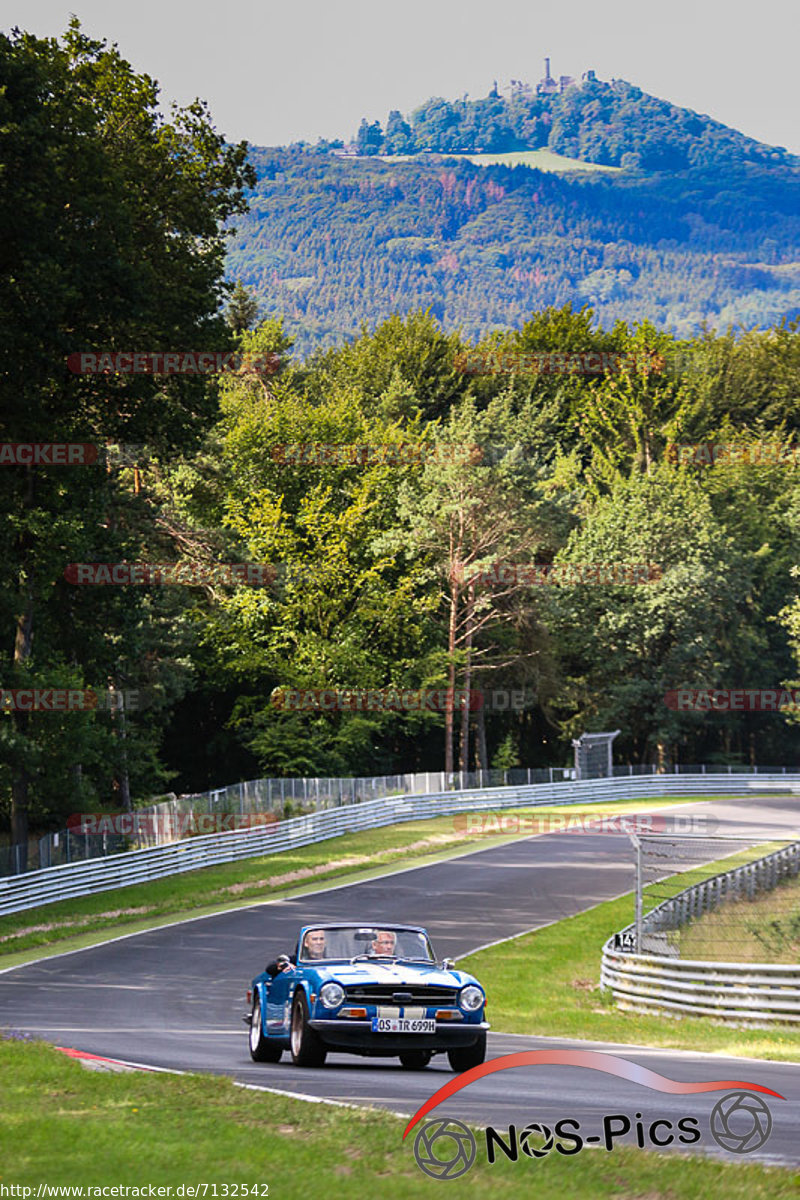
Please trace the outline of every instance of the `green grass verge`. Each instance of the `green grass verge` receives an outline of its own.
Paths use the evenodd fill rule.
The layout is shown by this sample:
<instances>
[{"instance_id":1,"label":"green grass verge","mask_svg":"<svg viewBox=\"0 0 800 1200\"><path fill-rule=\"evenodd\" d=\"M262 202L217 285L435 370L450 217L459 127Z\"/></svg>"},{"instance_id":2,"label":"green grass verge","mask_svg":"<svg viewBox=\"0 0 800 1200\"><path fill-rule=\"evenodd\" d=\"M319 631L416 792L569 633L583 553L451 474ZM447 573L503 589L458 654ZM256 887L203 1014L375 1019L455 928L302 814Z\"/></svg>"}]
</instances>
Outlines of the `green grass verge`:
<instances>
[{"instance_id":1,"label":"green grass verge","mask_svg":"<svg viewBox=\"0 0 800 1200\"><path fill-rule=\"evenodd\" d=\"M209 1184L233 1196L233 1187L267 1185L269 1200L303 1200L323 1189L326 1195L363 1198L387 1193L395 1200L442 1196L442 1184L423 1176L413 1157L413 1134L401 1141L406 1121L379 1110L341 1108L237 1088L227 1079L207 1076L130 1073L121 1075L91 1072L44 1044L0 1040L0 1069L3 1079L3 1143L0 1184L37 1189L40 1183L58 1186L167 1186ZM595 1200L599 1197L704 1200L786 1200L797 1195L799 1177L796 1170L692 1157L662 1156L632 1148L584 1152L568 1159L555 1153L537 1161L485 1163L485 1145L479 1135L477 1160L464 1179L474 1200L535 1190L538 1200Z\"/></svg>"},{"instance_id":2,"label":"green grass verge","mask_svg":"<svg viewBox=\"0 0 800 1200\"><path fill-rule=\"evenodd\" d=\"M15 966L50 946L62 950L78 948L103 940L104 931L112 930L117 934L137 932L181 917L199 916L264 900L301 893L334 881L354 881L397 869L407 863L415 865L488 847L508 837L468 836L451 815L349 834L292 850L188 872L72 900L53 903L0 918L0 966ZM549 814L616 813L643 811L643 800L546 808ZM648 811L695 802L701 798L662 799L653 797L644 802ZM540 808L509 810L496 815L543 813Z\"/></svg>"},{"instance_id":3,"label":"green grass verge","mask_svg":"<svg viewBox=\"0 0 800 1200\"><path fill-rule=\"evenodd\" d=\"M741 1029L699 1018L642 1015L617 1009L608 993L599 990L600 951L607 938L633 921L633 893L529 933L459 960L459 966L489 983L487 1016L495 1031L662 1047L793 1062L800 1062L800 1029L777 1025L768 1029ZM691 873L692 883L772 851L774 843L739 852ZM644 891L645 910L664 897L681 891L687 884L683 873Z\"/></svg>"}]
</instances>

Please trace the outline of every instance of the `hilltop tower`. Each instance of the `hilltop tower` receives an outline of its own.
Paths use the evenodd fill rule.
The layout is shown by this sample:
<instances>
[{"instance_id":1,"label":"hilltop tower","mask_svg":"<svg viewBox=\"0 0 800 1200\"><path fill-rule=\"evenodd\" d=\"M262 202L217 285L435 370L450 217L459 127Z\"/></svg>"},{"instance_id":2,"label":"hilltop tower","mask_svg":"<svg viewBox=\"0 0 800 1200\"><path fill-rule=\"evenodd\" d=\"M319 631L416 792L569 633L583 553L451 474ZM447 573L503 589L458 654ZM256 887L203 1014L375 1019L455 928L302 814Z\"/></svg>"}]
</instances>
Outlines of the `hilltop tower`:
<instances>
[{"instance_id":1,"label":"hilltop tower","mask_svg":"<svg viewBox=\"0 0 800 1200\"><path fill-rule=\"evenodd\" d=\"M545 57L545 74L538 84L536 89L537 95L551 95L557 93L559 89L558 82L550 75L550 57Z\"/></svg>"}]
</instances>

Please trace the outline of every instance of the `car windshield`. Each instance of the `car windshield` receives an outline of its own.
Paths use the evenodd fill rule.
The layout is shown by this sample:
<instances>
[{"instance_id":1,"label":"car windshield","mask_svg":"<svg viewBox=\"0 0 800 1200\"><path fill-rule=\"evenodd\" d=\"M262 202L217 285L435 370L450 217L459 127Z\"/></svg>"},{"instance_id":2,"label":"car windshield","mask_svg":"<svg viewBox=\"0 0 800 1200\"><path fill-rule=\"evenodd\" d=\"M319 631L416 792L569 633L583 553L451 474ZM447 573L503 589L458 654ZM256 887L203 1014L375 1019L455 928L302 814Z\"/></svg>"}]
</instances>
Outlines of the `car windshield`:
<instances>
[{"instance_id":1,"label":"car windshield","mask_svg":"<svg viewBox=\"0 0 800 1200\"><path fill-rule=\"evenodd\" d=\"M347 960L360 956L379 958L383 957L411 959L429 962L435 961L431 946L426 935L419 931L390 926L363 926L308 928L302 938L297 962Z\"/></svg>"}]
</instances>

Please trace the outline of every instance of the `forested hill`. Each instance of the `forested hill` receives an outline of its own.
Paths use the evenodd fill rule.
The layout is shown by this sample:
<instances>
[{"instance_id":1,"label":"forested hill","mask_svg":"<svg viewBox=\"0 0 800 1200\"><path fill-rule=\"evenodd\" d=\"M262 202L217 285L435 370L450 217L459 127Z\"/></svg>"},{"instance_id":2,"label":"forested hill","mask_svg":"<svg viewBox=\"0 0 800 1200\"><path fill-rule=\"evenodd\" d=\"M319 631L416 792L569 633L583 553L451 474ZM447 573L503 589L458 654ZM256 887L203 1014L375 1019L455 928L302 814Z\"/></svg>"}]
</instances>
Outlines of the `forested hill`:
<instances>
[{"instance_id":1,"label":"forested hill","mask_svg":"<svg viewBox=\"0 0 800 1200\"><path fill-rule=\"evenodd\" d=\"M798 160L781 148L764 145L708 117L647 94L623 80L605 81L588 79L568 87L561 93L539 95L527 85L516 86L505 96L492 91L487 97L473 100L430 99L415 110L408 121L396 110L389 114L385 129L377 122L362 121L357 138L359 154L413 154L428 150L443 153L499 152L543 148L592 163L649 170L683 170L693 167L728 167L738 164L798 164Z\"/></svg>"},{"instance_id":2,"label":"forested hill","mask_svg":"<svg viewBox=\"0 0 800 1200\"><path fill-rule=\"evenodd\" d=\"M602 327L645 319L680 336L691 336L706 322L720 329L739 324L765 327L800 310L800 170L780 160L768 166L749 161L656 172L628 169L617 172L553 174L523 166L478 166L466 159L429 154L407 160L340 159L323 147L250 150L258 178L248 215L236 217L237 234L228 253L227 274L257 291L264 315L282 315L301 355L320 345L334 345L393 313L429 307L447 329L458 329L473 340L496 328L517 327L543 306L590 303Z\"/></svg>"}]
</instances>

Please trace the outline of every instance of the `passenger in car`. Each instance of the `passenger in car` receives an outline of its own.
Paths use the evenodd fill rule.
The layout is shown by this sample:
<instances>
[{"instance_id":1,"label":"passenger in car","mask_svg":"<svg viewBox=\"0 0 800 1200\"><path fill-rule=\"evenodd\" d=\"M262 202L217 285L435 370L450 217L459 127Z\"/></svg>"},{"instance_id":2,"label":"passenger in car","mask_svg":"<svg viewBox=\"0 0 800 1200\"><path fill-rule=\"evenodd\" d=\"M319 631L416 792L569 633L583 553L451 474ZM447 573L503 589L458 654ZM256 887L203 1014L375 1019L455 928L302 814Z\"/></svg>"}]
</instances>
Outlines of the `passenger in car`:
<instances>
[{"instance_id":1,"label":"passenger in car","mask_svg":"<svg viewBox=\"0 0 800 1200\"><path fill-rule=\"evenodd\" d=\"M383 930L378 930L376 936L371 945L371 954L380 955L394 956L396 952L397 935L393 931Z\"/></svg>"}]
</instances>

